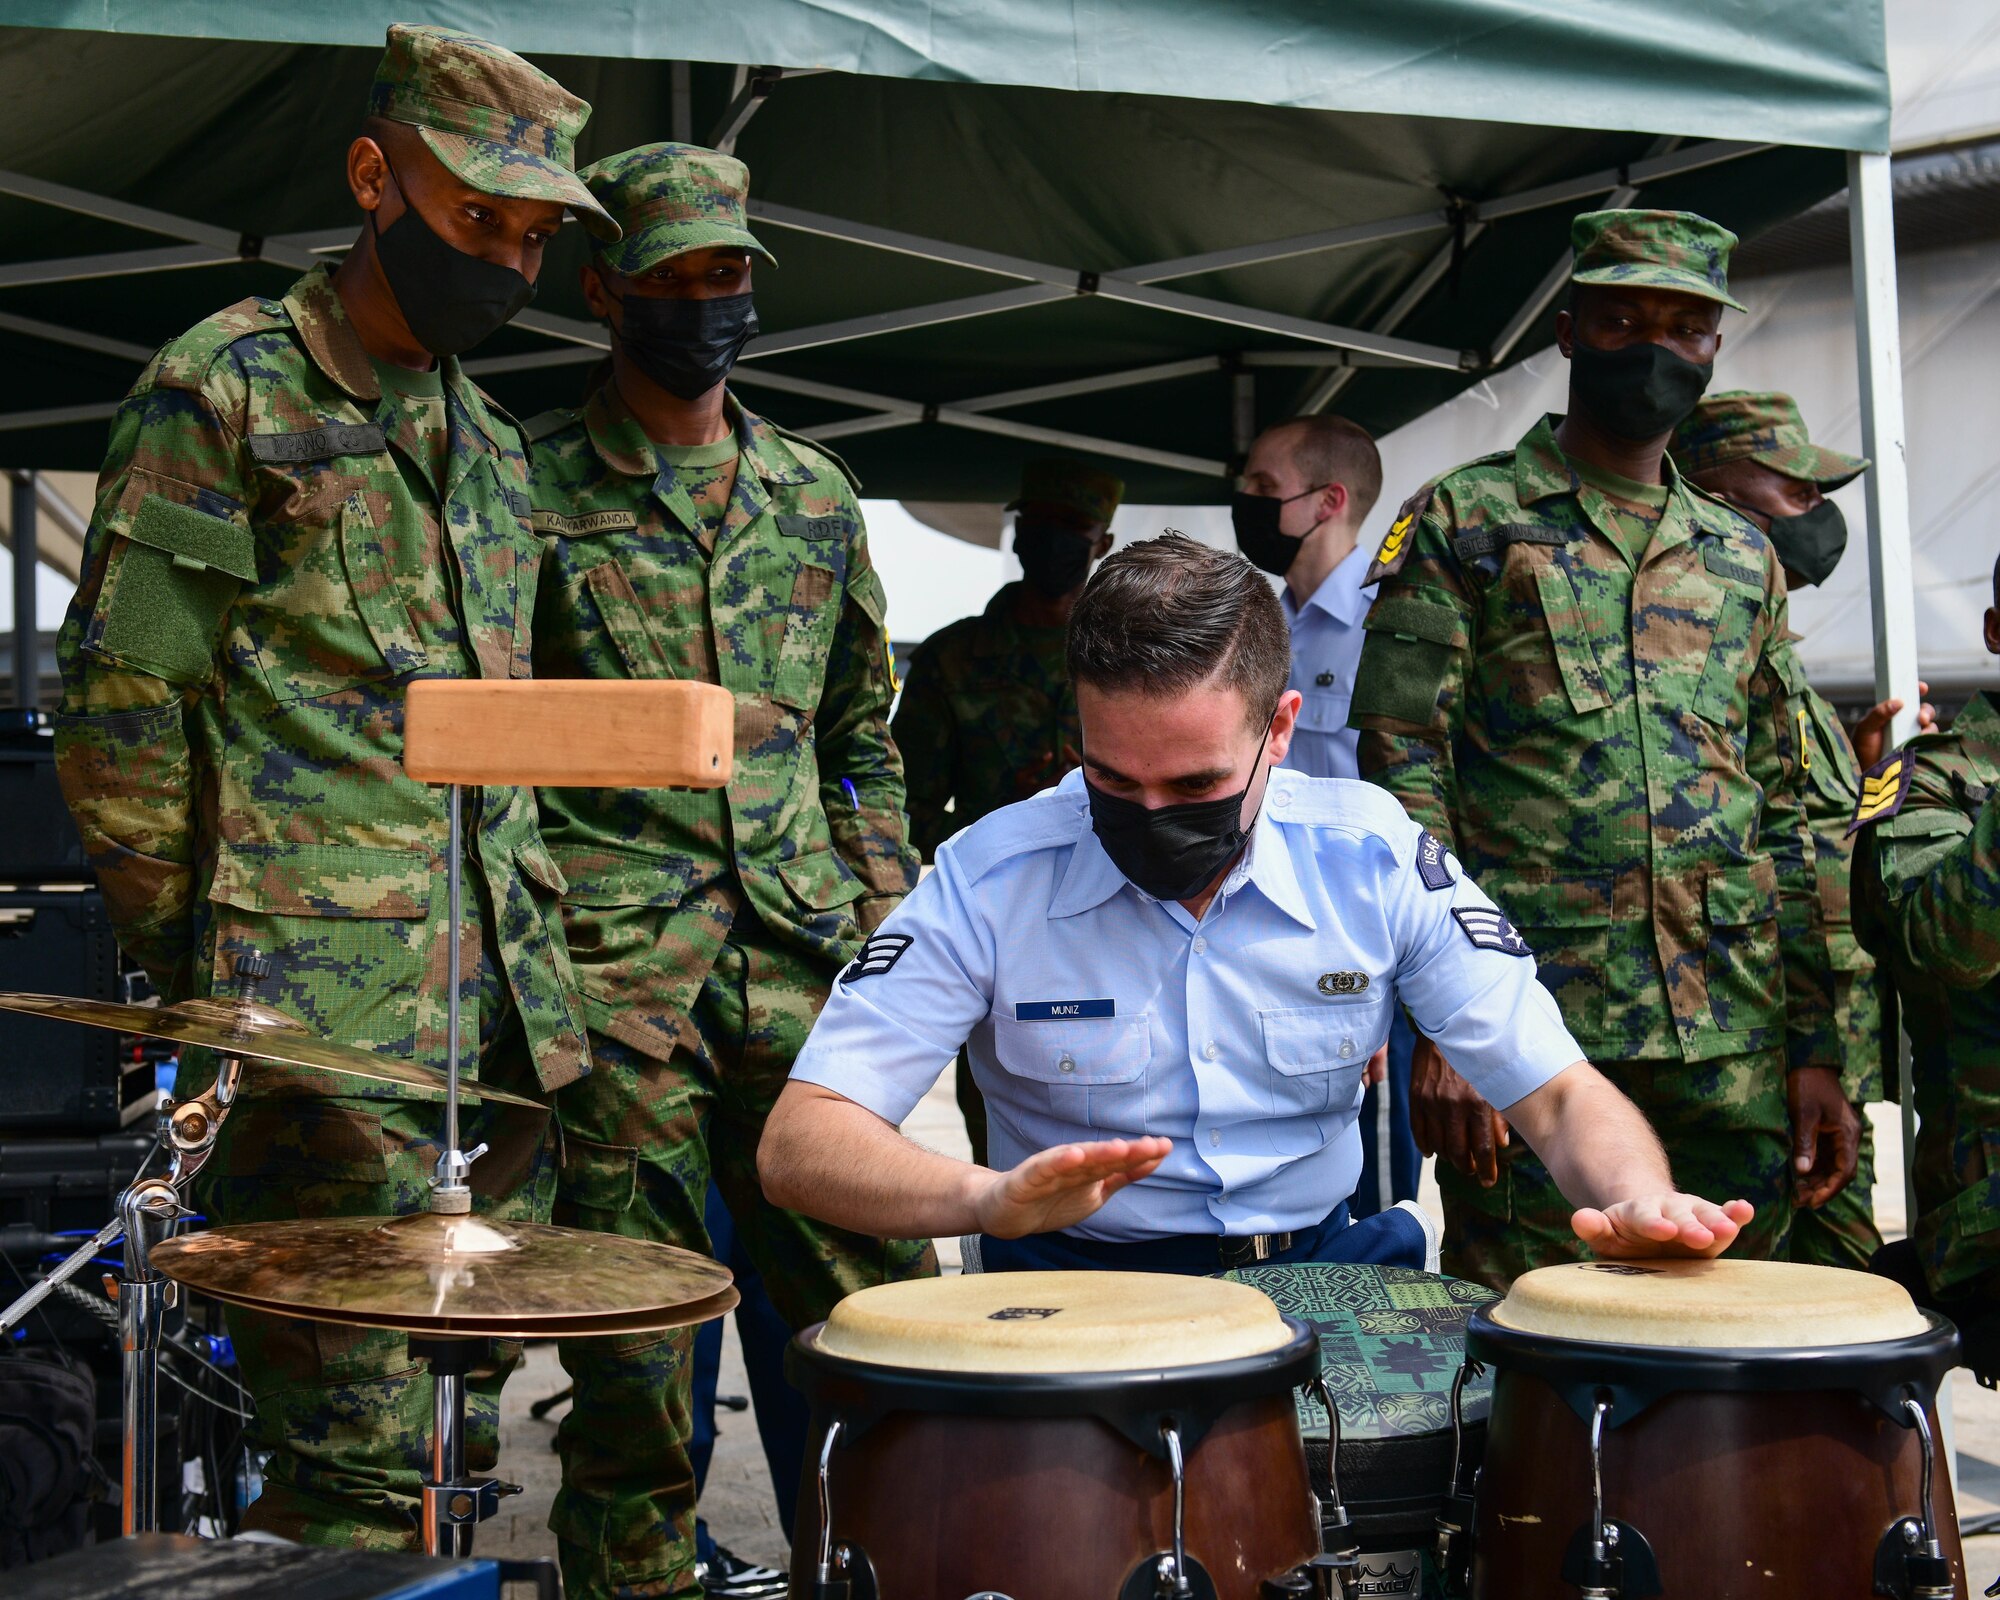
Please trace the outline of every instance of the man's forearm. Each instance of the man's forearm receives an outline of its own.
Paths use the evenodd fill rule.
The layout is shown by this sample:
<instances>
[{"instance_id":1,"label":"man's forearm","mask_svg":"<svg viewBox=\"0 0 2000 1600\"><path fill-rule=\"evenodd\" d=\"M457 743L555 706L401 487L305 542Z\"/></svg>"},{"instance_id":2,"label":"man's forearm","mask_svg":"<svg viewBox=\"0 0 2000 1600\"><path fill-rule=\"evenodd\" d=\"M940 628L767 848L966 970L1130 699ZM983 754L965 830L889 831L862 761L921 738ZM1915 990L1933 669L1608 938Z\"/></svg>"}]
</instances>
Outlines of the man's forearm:
<instances>
[{"instance_id":1,"label":"man's forearm","mask_svg":"<svg viewBox=\"0 0 2000 1600\"><path fill-rule=\"evenodd\" d=\"M987 1170L923 1148L863 1106L813 1085L795 1082L785 1087L767 1122L758 1153L758 1172L767 1198L775 1204L857 1232L888 1238L950 1237L981 1231L973 1196Z\"/></svg>"},{"instance_id":2,"label":"man's forearm","mask_svg":"<svg viewBox=\"0 0 2000 1600\"><path fill-rule=\"evenodd\" d=\"M1674 1189L1669 1164L1660 1142L1636 1106L1587 1062L1579 1061L1504 1112L1547 1168L1562 1194L1573 1206L1605 1209L1626 1200L1661 1194Z\"/></svg>"}]
</instances>

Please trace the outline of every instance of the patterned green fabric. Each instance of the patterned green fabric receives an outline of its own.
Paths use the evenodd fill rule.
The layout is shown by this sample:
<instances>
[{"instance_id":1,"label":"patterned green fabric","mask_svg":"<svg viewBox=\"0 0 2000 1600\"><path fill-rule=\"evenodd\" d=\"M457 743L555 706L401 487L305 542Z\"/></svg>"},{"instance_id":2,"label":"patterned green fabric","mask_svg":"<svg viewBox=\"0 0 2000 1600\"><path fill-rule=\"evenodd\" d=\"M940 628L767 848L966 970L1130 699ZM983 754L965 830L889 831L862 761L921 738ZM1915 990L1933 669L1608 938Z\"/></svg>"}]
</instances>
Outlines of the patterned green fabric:
<instances>
[{"instance_id":1,"label":"patterned green fabric","mask_svg":"<svg viewBox=\"0 0 2000 1600\"><path fill-rule=\"evenodd\" d=\"M1572 222L1573 261L1570 281L1581 284L1628 284L1674 291L1713 300L1739 311L1746 308L1728 292L1727 274L1730 255L1738 241L1735 233L1694 213L1656 210L1609 210L1579 214Z\"/></svg>"},{"instance_id":2,"label":"patterned green fabric","mask_svg":"<svg viewBox=\"0 0 2000 1600\"><path fill-rule=\"evenodd\" d=\"M1082 737L1065 658L1063 629L1026 627L1014 619L1024 585L1014 582L996 592L981 615L949 624L920 645L911 657L892 727L908 773L908 805L912 842L927 861L943 841L990 812L1052 786L1078 764Z\"/></svg>"},{"instance_id":3,"label":"patterned green fabric","mask_svg":"<svg viewBox=\"0 0 2000 1600\"><path fill-rule=\"evenodd\" d=\"M1676 430L1670 449L1680 472L1694 477L1737 459L1750 459L1789 477L1814 482L1829 492L1852 480L1868 467L1869 461L1812 443L1795 399L1777 392L1730 391L1705 396Z\"/></svg>"},{"instance_id":4,"label":"patterned green fabric","mask_svg":"<svg viewBox=\"0 0 2000 1600\"><path fill-rule=\"evenodd\" d=\"M1351 720L1361 731L1359 764L1447 847L1525 934L1572 1033L1599 1064L1663 1056L1722 1064L1784 1044L1791 1067L1841 1064L1829 1001L1830 973L1793 737L1804 681L1786 639L1785 589L1767 540L1742 517L1673 476L1668 504L1637 573L1611 534L1612 507L1570 469L1545 418L1512 451L1486 457L1441 478L1398 550L1368 619ZM1782 1082L1753 1090L1782 1102Z\"/></svg>"},{"instance_id":5,"label":"patterned green fabric","mask_svg":"<svg viewBox=\"0 0 2000 1600\"><path fill-rule=\"evenodd\" d=\"M1949 730L1920 734L1869 773L1870 801L1856 837L1854 883L1856 928L1894 986L1911 1043L1919 1128L1914 1170L1918 1212L1911 1230L1933 1292L2000 1302L2000 1088L2000 814L1992 797L2000 783L2000 704L1989 691L1970 699Z\"/></svg>"},{"instance_id":6,"label":"patterned green fabric","mask_svg":"<svg viewBox=\"0 0 2000 1600\"><path fill-rule=\"evenodd\" d=\"M702 248L727 247L758 253L775 267L776 260L749 230L746 213L748 169L741 161L716 151L688 144L654 142L590 164L580 175L598 201L621 224L622 239L599 247L598 259L616 273L634 277L677 255Z\"/></svg>"},{"instance_id":7,"label":"patterned green fabric","mask_svg":"<svg viewBox=\"0 0 2000 1600\"><path fill-rule=\"evenodd\" d=\"M590 115L590 106L520 57L484 39L445 27L392 24L368 99L368 114L416 126L428 149L461 181L486 194L563 202L595 235L616 240L619 228L574 171L574 141Z\"/></svg>"},{"instance_id":8,"label":"patterned green fabric","mask_svg":"<svg viewBox=\"0 0 2000 1600\"><path fill-rule=\"evenodd\" d=\"M532 424L534 523L547 539L535 633L535 667L541 677L684 678L723 684L736 698L735 775L725 790L544 790L542 828L568 886L564 905L585 1015L593 1028L663 1061L692 1040L686 1016L725 936L746 907L779 944L837 966L915 882L916 860L904 841L902 768L886 726L891 687L883 592L853 492L834 462L728 400L741 452L727 515L711 556L700 551L701 515L675 470L665 469L613 385L604 385L581 411L554 413Z\"/></svg>"},{"instance_id":9,"label":"patterned green fabric","mask_svg":"<svg viewBox=\"0 0 2000 1600\"><path fill-rule=\"evenodd\" d=\"M1343 1441L1431 1435L1451 1428L1451 1387L1465 1357L1465 1325L1472 1311L1500 1297L1478 1284L1404 1268L1342 1263L1303 1263L1244 1268L1219 1275L1261 1290L1285 1313L1313 1322L1319 1333L1321 1372L1340 1409ZM1467 1380L1462 1410L1467 1421L1483 1419L1491 1402L1491 1374ZM1318 1399L1301 1391L1299 1410L1302 1430L1324 1430L1328 1419Z\"/></svg>"},{"instance_id":10,"label":"patterned green fabric","mask_svg":"<svg viewBox=\"0 0 2000 1600\"><path fill-rule=\"evenodd\" d=\"M937 1272L929 1241L885 1241L846 1232L776 1208L763 1199L754 1159L765 1120L829 990L834 964L761 941L725 943L703 978L691 1012L690 1042L664 1062L603 1035L592 1035L594 1072L556 1098L564 1149L556 1209L558 1222L709 1251L702 1215L711 1174L779 1312L794 1330L823 1319L841 1297L877 1283ZM700 1595L691 1575L694 1482L688 1458L692 1328L623 1340L577 1340L558 1347L577 1392L559 1436L565 1479L551 1514L570 1600Z\"/></svg>"},{"instance_id":11,"label":"patterned green fabric","mask_svg":"<svg viewBox=\"0 0 2000 1600\"><path fill-rule=\"evenodd\" d=\"M1029 462L1023 467L1018 494L1003 509L1011 511L1027 507L1052 507L1071 511L1091 525L1108 526L1122 500L1125 484L1113 475L1069 458L1054 458Z\"/></svg>"}]
</instances>

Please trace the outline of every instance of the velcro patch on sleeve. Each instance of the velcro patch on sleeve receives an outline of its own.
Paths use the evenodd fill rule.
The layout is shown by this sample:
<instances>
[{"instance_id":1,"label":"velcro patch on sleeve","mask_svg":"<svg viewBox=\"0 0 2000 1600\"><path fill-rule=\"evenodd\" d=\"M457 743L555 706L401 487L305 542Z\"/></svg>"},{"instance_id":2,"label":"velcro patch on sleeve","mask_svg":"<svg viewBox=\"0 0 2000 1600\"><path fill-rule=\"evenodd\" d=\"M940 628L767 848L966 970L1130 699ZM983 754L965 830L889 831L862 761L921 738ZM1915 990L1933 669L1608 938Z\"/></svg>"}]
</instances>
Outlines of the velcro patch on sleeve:
<instances>
[{"instance_id":1,"label":"velcro patch on sleeve","mask_svg":"<svg viewBox=\"0 0 2000 1600\"><path fill-rule=\"evenodd\" d=\"M1448 889L1454 881L1445 857L1445 851L1440 841L1427 829L1420 834L1416 863L1418 872L1427 889L1433 891Z\"/></svg>"},{"instance_id":2,"label":"velcro patch on sleeve","mask_svg":"<svg viewBox=\"0 0 2000 1600\"><path fill-rule=\"evenodd\" d=\"M532 511L531 523L535 533L574 538L609 532L634 530L637 526L637 516L632 510L611 509L573 515L564 515L554 511L537 508Z\"/></svg>"},{"instance_id":3,"label":"velcro patch on sleeve","mask_svg":"<svg viewBox=\"0 0 2000 1600\"><path fill-rule=\"evenodd\" d=\"M910 936L878 933L866 939L853 959L840 975L840 981L851 983L865 977L885 975L894 967L914 942Z\"/></svg>"},{"instance_id":4,"label":"velcro patch on sleeve","mask_svg":"<svg viewBox=\"0 0 2000 1600\"><path fill-rule=\"evenodd\" d=\"M1525 939L1500 911L1485 907L1458 907L1452 909L1452 915L1469 941L1477 948L1497 951L1515 957L1532 957L1532 951Z\"/></svg>"},{"instance_id":5,"label":"velcro patch on sleeve","mask_svg":"<svg viewBox=\"0 0 2000 1600\"><path fill-rule=\"evenodd\" d=\"M1434 493L1435 485L1426 485L1401 506L1362 581L1365 587L1399 571L1404 564L1414 543L1417 524L1428 508Z\"/></svg>"},{"instance_id":6,"label":"velcro patch on sleeve","mask_svg":"<svg viewBox=\"0 0 2000 1600\"><path fill-rule=\"evenodd\" d=\"M377 454L386 448L385 433L379 422L331 424L313 429L280 433L251 433L244 441L253 459L263 465L295 464L352 455Z\"/></svg>"},{"instance_id":7,"label":"velcro patch on sleeve","mask_svg":"<svg viewBox=\"0 0 2000 1600\"><path fill-rule=\"evenodd\" d=\"M1915 762L1906 751L1898 750L1870 767L1862 776L1860 800L1847 832L1851 834L1872 823L1897 814L1907 797L1914 771Z\"/></svg>"}]
</instances>

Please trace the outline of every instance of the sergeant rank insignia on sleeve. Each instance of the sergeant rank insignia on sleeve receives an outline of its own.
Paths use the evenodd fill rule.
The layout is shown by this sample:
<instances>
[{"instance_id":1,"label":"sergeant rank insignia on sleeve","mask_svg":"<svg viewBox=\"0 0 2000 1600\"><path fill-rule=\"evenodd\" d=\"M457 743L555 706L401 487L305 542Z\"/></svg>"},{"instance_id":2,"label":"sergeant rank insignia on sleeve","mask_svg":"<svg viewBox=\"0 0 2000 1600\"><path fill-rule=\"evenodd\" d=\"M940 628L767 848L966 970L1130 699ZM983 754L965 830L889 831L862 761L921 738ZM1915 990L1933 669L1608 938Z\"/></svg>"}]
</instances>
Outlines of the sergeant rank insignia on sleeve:
<instances>
[{"instance_id":1,"label":"sergeant rank insignia on sleeve","mask_svg":"<svg viewBox=\"0 0 2000 1600\"><path fill-rule=\"evenodd\" d=\"M840 975L841 981L851 983L865 977L883 975L890 971L914 941L910 936L875 934L866 939L855 957Z\"/></svg>"},{"instance_id":2,"label":"sergeant rank insignia on sleeve","mask_svg":"<svg viewBox=\"0 0 2000 1600\"><path fill-rule=\"evenodd\" d=\"M1428 485L1404 502L1362 580L1362 588L1400 570L1407 558L1414 541L1416 525L1429 506L1435 485Z\"/></svg>"},{"instance_id":3,"label":"sergeant rank insignia on sleeve","mask_svg":"<svg viewBox=\"0 0 2000 1600\"><path fill-rule=\"evenodd\" d=\"M1477 948L1494 950L1515 957L1531 957L1532 950L1520 933L1499 910L1482 907L1458 907L1452 909L1452 915L1470 942Z\"/></svg>"},{"instance_id":4,"label":"sergeant rank insignia on sleeve","mask_svg":"<svg viewBox=\"0 0 2000 1600\"><path fill-rule=\"evenodd\" d=\"M1898 750L1875 764L1863 774L1860 797L1854 817L1847 831L1850 835L1868 824L1897 813L1907 796L1914 770L1914 763L1906 751Z\"/></svg>"}]
</instances>

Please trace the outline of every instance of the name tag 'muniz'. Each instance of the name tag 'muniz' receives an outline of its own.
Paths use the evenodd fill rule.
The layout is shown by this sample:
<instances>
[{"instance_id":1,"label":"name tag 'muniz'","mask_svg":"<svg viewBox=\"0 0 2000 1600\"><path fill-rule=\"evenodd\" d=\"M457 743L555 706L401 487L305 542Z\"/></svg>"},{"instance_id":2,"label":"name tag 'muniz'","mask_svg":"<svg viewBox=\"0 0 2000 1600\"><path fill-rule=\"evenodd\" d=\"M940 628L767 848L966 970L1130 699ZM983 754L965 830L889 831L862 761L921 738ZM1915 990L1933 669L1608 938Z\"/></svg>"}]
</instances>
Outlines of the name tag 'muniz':
<instances>
[{"instance_id":1,"label":"name tag 'muniz'","mask_svg":"<svg viewBox=\"0 0 2000 1600\"><path fill-rule=\"evenodd\" d=\"M1017 1002L1015 1008L1017 1022L1110 1018L1115 1015L1115 1000L1108 998L1034 1002Z\"/></svg>"}]
</instances>

